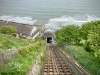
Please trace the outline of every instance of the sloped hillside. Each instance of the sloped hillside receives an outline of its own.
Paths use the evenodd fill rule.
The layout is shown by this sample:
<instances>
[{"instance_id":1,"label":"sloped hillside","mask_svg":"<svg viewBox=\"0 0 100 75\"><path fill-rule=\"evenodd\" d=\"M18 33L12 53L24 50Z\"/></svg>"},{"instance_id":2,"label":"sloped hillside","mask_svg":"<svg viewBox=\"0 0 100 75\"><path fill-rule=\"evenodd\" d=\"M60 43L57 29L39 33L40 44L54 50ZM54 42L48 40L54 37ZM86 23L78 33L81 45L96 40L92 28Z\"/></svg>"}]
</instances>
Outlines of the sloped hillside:
<instances>
[{"instance_id":1,"label":"sloped hillside","mask_svg":"<svg viewBox=\"0 0 100 75\"><path fill-rule=\"evenodd\" d=\"M9 35L1 34L0 32L0 51L8 49L15 47L17 47L17 48L21 46L26 46L32 43L35 43L33 42L35 41L26 39L16 38L14 37Z\"/></svg>"},{"instance_id":2,"label":"sloped hillside","mask_svg":"<svg viewBox=\"0 0 100 75\"><path fill-rule=\"evenodd\" d=\"M39 65L41 70L41 67L43 64L45 52L46 50L45 45L45 41L40 38L41 37L37 37L34 41L25 39L17 39L13 37L10 36L0 34L1 35L6 37L3 38L1 39L0 40L3 40L1 41L3 45L2 45L2 48L6 48L10 47L9 48L14 46L15 47L19 47L19 53L16 54L14 59L9 61L10 62L6 62L6 64L1 66L0 69L0 74L3 75L26 75L31 67L33 62L34 62L38 55L40 55L40 57L36 60L40 60L39 61L38 67ZM25 46L22 45L27 45L29 46ZM3 46L4 45L7 44L6 46ZM23 47L21 47L19 46L24 46ZM7 42L8 40L9 42L9 43ZM42 55L39 54L42 53ZM0 35L0 38L1 38L1 36ZM4 40L4 44L3 42ZM27 44L31 44L29 45ZM6 47L7 46L9 47Z\"/></svg>"}]
</instances>

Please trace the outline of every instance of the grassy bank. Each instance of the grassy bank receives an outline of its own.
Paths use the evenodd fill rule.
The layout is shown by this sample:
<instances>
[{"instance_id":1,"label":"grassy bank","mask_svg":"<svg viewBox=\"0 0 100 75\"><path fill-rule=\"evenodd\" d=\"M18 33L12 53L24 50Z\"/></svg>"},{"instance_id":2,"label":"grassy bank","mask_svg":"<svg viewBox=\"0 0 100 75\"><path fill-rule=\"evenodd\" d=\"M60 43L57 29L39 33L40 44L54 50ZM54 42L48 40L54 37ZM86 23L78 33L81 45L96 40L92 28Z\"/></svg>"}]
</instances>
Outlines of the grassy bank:
<instances>
[{"instance_id":1,"label":"grassy bank","mask_svg":"<svg viewBox=\"0 0 100 75\"><path fill-rule=\"evenodd\" d=\"M45 49L46 51L44 44L45 46L45 42L44 41L40 39L35 39L39 41L35 41L35 43L34 44L29 46L23 47L20 49L20 54L18 54L16 55L16 59L15 59L11 61L7 64L1 68L0 69L0 74L3 75L25 75L29 69L30 67L30 66L36 57L43 51L45 52ZM45 57L41 57L41 62L43 62L44 58Z\"/></svg>"},{"instance_id":2,"label":"grassy bank","mask_svg":"<svg viewBox=\"0 0 100 75\"><path fill-rule=\"evenodd\" d=\"M24 39L18 38L13 37L13 36L2 34L0 32L0 49L4 50L13 48L14 47L18 48L18 47L23 46L30 45L28 44L34 43L33 40Z\"/></svg>"},{"instance_id":3,"label":"grassy bank","mask_svg":"<svg viewBox=\"0 0 100 75\"><path fill-rule=\"evenodd\" d=\"M65 46L66 50L67 50L77 59L75 60L79 60L77 61L81 64L94 75L97 75L100 68L100 63L97 58L96 58L91 54L87 52L86 51L83 46L71 45L73 46Z\"/></svg>"}]
</instances>

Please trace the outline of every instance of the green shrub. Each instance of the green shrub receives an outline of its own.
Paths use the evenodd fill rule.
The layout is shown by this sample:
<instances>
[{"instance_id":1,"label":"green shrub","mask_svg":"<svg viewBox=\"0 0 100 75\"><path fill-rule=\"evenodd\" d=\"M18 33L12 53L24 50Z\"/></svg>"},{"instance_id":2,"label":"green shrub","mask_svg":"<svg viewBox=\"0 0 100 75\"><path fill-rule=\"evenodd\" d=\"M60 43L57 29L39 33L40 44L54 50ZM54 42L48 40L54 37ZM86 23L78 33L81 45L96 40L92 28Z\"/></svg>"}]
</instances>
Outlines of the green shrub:
<instances>
[{"instance_id":1,"label":"green shrub","mask_svg":"<svg viewBox=\"0 0 100 75\"><path fill-rule=\"evenodd\" d=\"M19 36L20 38L25 39L27 38L23 36Z\"/></svg>"},{"instance_id":2,"label":"green shrub","mask_svg":"<svg viewBox=\"0 0 100 75\"><path fill-rule=\"evenodd\" d=\"M13 35L17 33L17 29L14 27L10 25L4 25L6 26L2 26L0 29L0 33L4 34Z\"/></svg>"}]
</instances>

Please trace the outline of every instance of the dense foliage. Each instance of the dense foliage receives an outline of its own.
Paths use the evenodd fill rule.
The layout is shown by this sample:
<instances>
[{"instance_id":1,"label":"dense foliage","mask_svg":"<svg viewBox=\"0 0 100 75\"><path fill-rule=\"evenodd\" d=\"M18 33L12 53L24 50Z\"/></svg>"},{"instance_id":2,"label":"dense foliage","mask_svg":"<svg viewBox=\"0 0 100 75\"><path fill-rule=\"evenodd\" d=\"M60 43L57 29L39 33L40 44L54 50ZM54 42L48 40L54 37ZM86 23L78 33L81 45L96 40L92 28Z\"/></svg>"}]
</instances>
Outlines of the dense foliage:
<instances>
[{"instance_id":1,"label":"dense foliage","mask_svg":"<svg viewBox=\"0 0 100 75\"><path fill-rule=\"evenodd\" d=\"M13 35L17 33L17 29L14 27L10 25L4 25L6 26L2 26L0 29L0 33L4 34Z\"/></svg>"},{"instance_id":2,"label":"dense foliage","mask_svg":"<svg viewBox=\"0 0 100 75\"><path fill-rule=\"evenodd\" d=\"M76 25L68 25L56 31L55 33L57 41L57 44L61 44L61 43L65 42L69 44L83 44L86 50L93 53L93 55L99 59L100 61L100 22L98 19L97 21L93 21L85 23L80 27Z\"/></svg>"},{"instance_id":3,"label":"dense foliage","mask_svg":"<svg viewBox=\"0 0 100 75\"><path fill-rule=\"evenodd\" d=\"M67 25L69 26L65 26L59 30L58 30L55 32L56 36L56 37L58 44L65 42L70 43L77 43L79 40L79 27L75 25Z\"/></svg>"},{"instance_id":4,"label":"dense foliage","mask_svg":"<svg viewBox=\"0 0 100 75\"><path fill-rule=\"evenodd\" d=\"M85 50L83 46L73 45L68 45L64 47L65 51L64 49L65 53L67 51L71 53L75 58L75 60L76 58L78 62L87 69L90 73L90 75L100 75L99 71L100 69L100 61L96 58L94 58L94 56L90 54L90 53Z\"/></svg>"},{"instance_id":5,"label":"dense foliage","mask_svg":"<svg viewBox=\"0 0 100 75\"><path fill-rule=\"evenodd\" d=\"M81 30L82 34L85 34L83 35L82 35L84 40L86 40L85 45L86 50L91 51L93 51L96 58L97 56L100 60L100 21L94 21L90 22L83 24L81 29L83 30ZM84 38L85 37L87 38Z\"/></svg>"}]
</instances>

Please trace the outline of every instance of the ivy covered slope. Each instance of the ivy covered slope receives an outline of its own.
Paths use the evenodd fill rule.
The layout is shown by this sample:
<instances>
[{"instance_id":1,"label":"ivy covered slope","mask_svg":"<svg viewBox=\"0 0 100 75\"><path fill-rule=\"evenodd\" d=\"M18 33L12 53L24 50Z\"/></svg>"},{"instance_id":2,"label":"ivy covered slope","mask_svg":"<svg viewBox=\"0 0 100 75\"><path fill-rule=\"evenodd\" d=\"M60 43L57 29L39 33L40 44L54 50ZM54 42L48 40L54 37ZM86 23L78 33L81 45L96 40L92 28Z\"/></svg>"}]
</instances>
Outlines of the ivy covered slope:
<instances>
[{"instance_id":1,"label":"ivy covered slope","mask_svg":"<svg viewBox=\"0 0 100 75\"><path fill-rule=\"evenodd\" d=\"M60 45L62 44L62 43L67 43L68 45L65 47L68 47L69 44L70 46L71 44L75 49L70 50L69 48L68 48L69 50L69 52L70 52L77 58L75 59L79 58L78 59L82 64L87 66L89 71L95 75L98 73L100 65L100 20L95 20L97 21L93 21L85 23L81 26L75 25L68 25L56 31L55 33L57 41L57 44ZM84 60L81 59L83 59L82 57L84 57L84 58L86 57L90 59L91 61L84 63ZM80 48L80 46L82 50L76 50L78 49ZM78 55L85 55L83 56L81 57L81 56ZM86 65L86 63L88 64L90 65ZM95 62L95 63L93 62L94 60ZM84 53L85 50L85 54ZM95 68L95 72L94 70ZM66 44L63 44L64 45ZM87 55L88 54L90 55Z\"/></svg>"},{"instance_id":2,"label":"ivy covered slope","mask_svg":"<svg viewBox=\"0 0 100 75\"><path fill-rule=\"evenodd\" d=\"M10 49L14 47L19 48L17 47L24 46L25 46L30 44L34 42L33 40L24 39L18 38L16 38L10 35L2 34L0 32L0 51L7 50L5 49Z\"/></svg>"},{"instance_id":3,"label":"ivy covered slope","mask_svg":"<svg viewBox=\"0 0 100 75\"><path fill-rule=\"evenodd\" d=\"M42 39L38 37L39 38L36 38L34 43L30 45L25 47L25 46L20 48L20 53L18 54L16 54L16 58L15 59L11 61L7 64L4 66L0 68L0 74L3 75L25 75L28 71L29 70L31 65L34 60L41 52L45 53L46 49L44 45L45 45L45 43ZM44 59L44 55L43 57L42 55L40 65L43 64Z\"/></svg>"}]
</instances>

